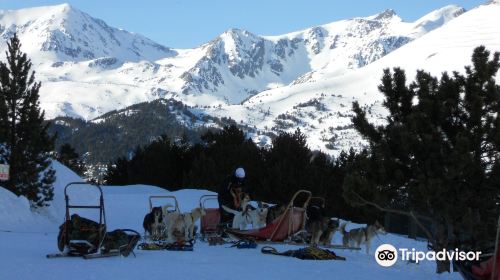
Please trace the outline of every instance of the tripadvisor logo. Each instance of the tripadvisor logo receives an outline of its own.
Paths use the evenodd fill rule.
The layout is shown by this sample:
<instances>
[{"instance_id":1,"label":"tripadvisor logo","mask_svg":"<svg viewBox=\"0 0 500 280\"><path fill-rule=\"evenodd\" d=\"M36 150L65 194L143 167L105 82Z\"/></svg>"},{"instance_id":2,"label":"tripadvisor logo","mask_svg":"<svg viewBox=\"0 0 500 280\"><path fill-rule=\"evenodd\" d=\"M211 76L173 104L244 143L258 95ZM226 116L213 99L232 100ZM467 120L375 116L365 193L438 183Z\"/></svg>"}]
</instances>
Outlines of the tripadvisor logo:
<instances>
[{"instance_id":1,"label":"tripadvisor logo","mask_svg":"<svg viewBox=\"0 0 500 280\"><path fill-rule=\"evenodd\" d=\"M389 267L395 264L398 258L398 256L397 251L395 247L389 244L383 244L379 246L375 252L375 259L378 264L384 267Z\"/></svg>"},{"instance_id":2,"label":"tripadvisor logo","mask_svg":"<svg viewBox=\"0 0 500 280\"><path fill-rule=\"evenodd\" d=\"M464 260L472 261L479 260L481 253L480 251L476 252L471 252L459 251L458 249L452 250L431 251L425 252L413 249L401 248L398 250L390 244L383 244L378 247L374 256L378 264L385 267L389 267L395 264L398 259L398 255L400 256L402 261L406 261L418 263L423 260L434 261L436 260L441 261L449 260L450 261L466 261Z\"/></svg>"}]
</instances>

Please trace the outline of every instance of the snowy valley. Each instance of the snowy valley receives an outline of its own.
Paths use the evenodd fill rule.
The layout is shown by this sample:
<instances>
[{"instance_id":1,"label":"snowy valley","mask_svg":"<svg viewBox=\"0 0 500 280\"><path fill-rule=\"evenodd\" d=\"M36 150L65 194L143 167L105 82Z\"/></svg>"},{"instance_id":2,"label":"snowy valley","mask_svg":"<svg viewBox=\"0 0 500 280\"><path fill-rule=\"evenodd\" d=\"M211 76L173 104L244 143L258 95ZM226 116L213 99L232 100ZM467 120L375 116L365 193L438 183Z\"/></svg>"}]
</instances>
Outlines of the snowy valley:
<instances>
[{"instance_id":1,"label":"snowy valley","mask_svg":"<svg viewBox=\"0 0 500 280\"><path fill-rule=\"evenodd\" d=\"M291 131L299 128L308 135L309 147L335 155L350 147L359 147L363 143L351 127L352 101L359 101L370 110L370 118L375 122L383 121L385 115L377 89L383 68L400 66L408 71L408 80L412 79L414 71L423 68L437 75L442 71L461 71L469 62L473 47L483 44L491 51L500 50L498 35L500 23L494 15L500 13L500 3L493 1L468 11L456 6L447 6L432 12L413 22L405 22L391 9L369 17L348 19L278 36L259 36L248 31L234 28L226 31L213 40L194 49L175 49L162 46L140 35L114 28L67 4L52 6L0 12L1 37L6 39L17 31L25 50L32 60L39 80L43 83L41 90L41 105L48 118L67 116L98 122L103 114L139 103L163 98L182 102L194 115L230 118L252 129L248 131L255 142L265 145L270 142L268 136L282 130ZM3 41L0 50L7 48Z\"/></svg>"}]
</instances>

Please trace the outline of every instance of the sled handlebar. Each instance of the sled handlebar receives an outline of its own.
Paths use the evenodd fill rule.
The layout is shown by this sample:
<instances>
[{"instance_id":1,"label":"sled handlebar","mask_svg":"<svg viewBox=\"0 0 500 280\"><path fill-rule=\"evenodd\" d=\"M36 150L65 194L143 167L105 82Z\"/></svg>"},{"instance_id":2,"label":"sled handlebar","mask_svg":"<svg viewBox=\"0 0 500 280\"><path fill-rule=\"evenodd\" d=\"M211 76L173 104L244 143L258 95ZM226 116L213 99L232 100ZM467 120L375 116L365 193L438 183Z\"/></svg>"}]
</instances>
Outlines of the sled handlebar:
<instances>
[{"instance_id":1,"label":"sled handlebar","mask_svg":"<svg viewBox=\"0 0 500 280\"><path fill-rule=\"evenodd\" d=\"M85 182L70 182L65 186L64 191L65 197L67 197L67 191L68 187L75 185L87 185L95 187L99 190L101 198L103 195L103 193L101 187L97 185L92 184Z\"/></svg>"},{"instance_id":2,"label":"sled handlebar","mask_svg":"<svg viewBox=\"0 0 500 280\"><path fill-rule=\"evenodd\" d=\"M102 188L98 185L91 184L86 182L70 182L65 186L64 190L66 209L65 217L65 221L69 221L70 220L70 216L69 209L99 209L99 224L101 225L105 225L106 223L106 218L105 213L103 193ZM70 205L69 197L68 193L68 189L70 186L74 186L77 185L85 185L94 187L98 189L100 194L99 201L99 205Z\"/></svg>"},{"instance_id":3,"label":"sled handlebar","mask_svg":"<svg viewBox=\"0 0 500 280\"><path fill-rule=\"evenodd\" d=\"M199 205L200 203L200 208L205 209L206 209L205 204L208 200L218 200L218 195L202 195L200 198Z\"/></svg>"},{"instance_id":4,"label":"sled handlebar","mask_svg":"<svg viewBox=\"0 0 500 280\"><path fill-rule=\"evenodd\" d=\"M268 240L273 240L274 237L279 228L284 221L284 219L287 215L285 214L288 212L290 216L291 215L293 211L294 207L296 198L301 194L305 194L307 197L302 206L303 209L307 208L307 206L310 200L311 200L312 194L310 191L304 190L300 190L295 193L287 206L286 210L285 210L284 214L282 214L280 219L277 225ZM292 234L291 233L291 225L293 222L293 218L289 217L288 222L288 235ZM302 230L305 226L305 218L304 216L302 225ZM305 209L304 211L304 215L305 215Z\"/></svg>"},{"instance_id":5,"label":"sled handlebar","mask_svg":"<svg viewBox=\"0 0 500 280\"><path fill-rule=\"evenodd\" d=\"M149 201L150 211L152 210L153 206L152 199L164 198L171 199L173 200L175 205L174 206L176 211L180 213L180 210L178 202L175 196L170 196L164 195L166 196L159 195L157 196L151 196L149 197Z\"/></svg>"},{"instance_id":6,"label":"sled handlebar","mask_svg":"<svg viewBox=\"0 0 500 280\"><path fill-rule=\"evenodd\" d=\"M103 192L101 187L97 185L90 184L86 182L70 182L65 186L64 191L66 206L66 208L73 208L94 209L104 209L104 205ZM86 185L95 187L99 190L100 196L99 201L99 205L70 205L69 200L68 189L70 186L74 186L75 185Z\"/></svg>"},{"instance_id":7,"label":"sled handlebar","mask_svg":"<svg viewBox=\"0 0 500 280\"><path fill-rule=\"evenodd\" d=\"M290 202L289 207L291 207L295 206L295 199L301 194L305 194L307 195L307 199L304 202L302 206L302 208L306 208L310 201L312 197L312 193L310 191L304 190L300 190L295 193Z\"/></svg>"}]
</instances>

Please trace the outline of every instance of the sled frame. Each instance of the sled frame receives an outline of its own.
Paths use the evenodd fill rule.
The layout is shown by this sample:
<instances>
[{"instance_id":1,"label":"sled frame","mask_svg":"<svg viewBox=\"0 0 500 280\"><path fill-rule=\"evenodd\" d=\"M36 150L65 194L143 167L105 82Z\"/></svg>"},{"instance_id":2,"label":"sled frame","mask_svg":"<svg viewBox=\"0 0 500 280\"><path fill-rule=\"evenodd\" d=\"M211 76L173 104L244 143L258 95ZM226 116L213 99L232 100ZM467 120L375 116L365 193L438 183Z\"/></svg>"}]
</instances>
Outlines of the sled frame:
<instances>
[{"instance_id":1,"label":"sled frame","mask_svg":"<svg viewBox=\"0 0 500 280\"><path fill-rule=\"evenodd\" d=\"M149 205L150 211L152 210L153 206L153 200L161 199L170 200L174 202L174 207L175 211L180 213L179 203L178 202L175 196L169 195L155 195L153 196L149 196Z\"/></svg>"}]
</instances>

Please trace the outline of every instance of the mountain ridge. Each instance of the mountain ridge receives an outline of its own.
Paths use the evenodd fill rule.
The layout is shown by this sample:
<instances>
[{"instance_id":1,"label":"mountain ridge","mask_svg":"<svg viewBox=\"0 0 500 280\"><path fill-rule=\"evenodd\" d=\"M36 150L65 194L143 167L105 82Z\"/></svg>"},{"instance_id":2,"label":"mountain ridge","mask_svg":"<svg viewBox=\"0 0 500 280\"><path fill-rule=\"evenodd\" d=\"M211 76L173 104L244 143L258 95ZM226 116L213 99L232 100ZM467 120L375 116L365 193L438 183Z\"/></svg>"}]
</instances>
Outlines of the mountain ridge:
<instances>
[{"instance_id":1,"label":"mountain ridge","mask_svg":"<svg viewBox=\"0 0 500 280\"><path fill-rule=\"evenodd\" d=\"M103 57L54 59L45 57L36 60L37 79L42 80L41 103L49 118L64 115L83 119L98 124L104 117L127 110L136 104L158 100L175 100L201 120L206 116L213 119L233 118L235 122L246 126L248 135L256 142L265 145L269 143L269 137L280 131L292 131L299 127L306 134L310 148L326 151L333 156L350 147L360 148L364 143L351 126L351 106L353 101L358 101L369 110L369 120L378 123L384 122L385 114L377 87L383 68L401 66L408 70L408 79L411 80L416 69L426 69L437 75L444 70L461 70L469 61L473 46L484 44L493 50L500 50L496 37L500 24L494 15L500 12L498 1L466 11L455 5L449 5L427 14L413 22L405 22L390 8L375 15L338 21L276 36L262 36L237 28L228 29L212 40L193 49L165 48L161 56L150 55L150 59L139 59L136 54L118 55L103 53ZM128 33L130 44L139 40L134 34ZM4 27L5 15L5 10L0 15L0 25ZM0 28L2 37L8 36L8 28ZM145 41L145 48L154 48L154 42ZM197 127L187 122L181 124L188 129ZM72 23L84 24L89 21L73 20ZM19 30L29 30L34 21ZM205 127L221 127L212 123ZM104 50L99 45L96 50ZM127 55L133 56L129 61Z\"/></svg>"},{"instance_id":2,"label":"mountain ridge","mask_svg":"<svg viewBox=\"0 0 500 280\"><path fill-rule=\"evenodd\" d=\"M192 106L209 107L239 104L261 91L287 85L310 72L318 71L341 72L365 66L427 32L424 28L403 22L394 11L388 10L366 18L357 18L339 21L277 36L260 36L245 30L235 28L227 30L212 40L194 49L173 49L160 45L141 35L114 28L68 4L61 5L0 12L0 34L4 40L16 32L23 43L23 48L34 61L38 76L44 85L41 90L41 104L50 118L62 115L91 119L112 110L126 107L136 103L152 101L157 98L173 98ZM462 8L454 6L439 13L442 18L453 18L463 12ZM0 46L0 50L5 49L5 41ZM447 22L443 19L438 25Z\"/></svg>"}]
</instances>

